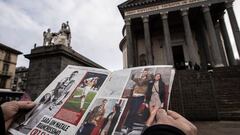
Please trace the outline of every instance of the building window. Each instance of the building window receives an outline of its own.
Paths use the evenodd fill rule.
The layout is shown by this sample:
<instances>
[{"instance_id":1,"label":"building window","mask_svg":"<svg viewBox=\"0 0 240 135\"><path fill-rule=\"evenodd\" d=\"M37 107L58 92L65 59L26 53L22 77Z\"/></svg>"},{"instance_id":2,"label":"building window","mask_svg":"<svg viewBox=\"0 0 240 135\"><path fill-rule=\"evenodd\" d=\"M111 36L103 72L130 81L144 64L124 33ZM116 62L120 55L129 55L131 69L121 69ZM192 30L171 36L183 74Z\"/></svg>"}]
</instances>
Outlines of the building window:
<instances>
[{"instance_id":1,"label":"building window","mask_svg":"<svg viewBox=\"0 0 240 135\"><path fill-rule=\"evenodd\" d=\"M2 74L7 74L9 69L9 64L6 64L6 62L3 66L2 72L4 73Z\"/></svg>"},{"instance_id":2,"label":"building window","mask_svg":"<svg viewBox=\"0 0 240 135\"><path fill-rule=\"evenodd\" d=\"M6 52L5 59L6 61L10 61L11 56L9 52Z\"/></svg>"},{"instance_id":3,"label":"building window","mask_svg":"<svg viewBox=\"0 0 240 135\"><path fill-rule=\"evenodd\" d=\"M6 79L4 78L0 78L0 88L5 88L6 83Z\"/></svg>"}]
</instances>

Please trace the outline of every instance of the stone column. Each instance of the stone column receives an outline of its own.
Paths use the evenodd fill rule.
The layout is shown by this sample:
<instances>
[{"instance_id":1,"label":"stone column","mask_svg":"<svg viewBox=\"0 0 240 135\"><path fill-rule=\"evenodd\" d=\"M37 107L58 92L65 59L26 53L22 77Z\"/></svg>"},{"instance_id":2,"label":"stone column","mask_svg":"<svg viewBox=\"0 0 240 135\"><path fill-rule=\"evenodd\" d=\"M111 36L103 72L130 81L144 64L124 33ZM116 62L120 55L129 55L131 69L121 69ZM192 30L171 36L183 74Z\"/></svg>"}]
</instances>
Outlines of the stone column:
<instances>
[{"instance_id":1,"label":"stone column","mask_svg":"<svg viewBox=\"0 0 240 135\"><path fill-rule=\"evenodd\" d=\"M168 21L168 17L167 13L161 13L161 17L163 25L163 30L164 34L165 44L167 56L166 55L167 59L167 64L171 65L175 64L173 62L173 56L172 52L171 39L170 34Z\"/></svg>"},{"instance_id":2,"label":"stone column","mask_svg":"<svg viewBox=\"0 0 240 135\"><path fill-rule=\"evenodd\" d=\"M193 60L195 60L193 55L196 55L192 53L197 53L197 51L196 51L194 46L192 33L191 29L188 15L188 11L187 9L183 9L182 11L181 9L181 13L183 21L184 29L185 33L185 37L188 48L189 54L190 54L189 58L190 56L190 61L194 63L193 64L196 62ZM193 46L194 50L191 50L190 47Z\"/></svg>"},{"instance_id":3,"label":"stone column","mask_svg":"<svg viewBox=\"0 0 240 135\"><path fill-rule=\"evenodd\" d=\"M145 47L147 58L147 65L153 65L153 57L151 43L151 39L149 25L149 18L148 16L144 16L143 18L142 16L144 28L145 45Z\"/></svg>"},{"instance_id":4,"label":"stone column","mask_svg":"<svg viewBox=\"0 0 240 135\"><path fill-rule=\"evenodd\" d=\"M221 37L220 25L218 21L215 25L215 29L218 42L220 52L223 64L225 65L223 66L228 66L228 61L227 63L226 55L224 49L225 51L225 47L223 45L223 41Z\"/></svg>"},{"instance_id":5,"label":"stone column","mask_svg":"<svg viewBox=\"0 0 240 135\"><path fill-rule=\"evenodd\" d=\"M232 2L226 2L226 6L229 17L229 18L231 25L232 29L236 44L238 50L238 54L240 54L240 33L238 24L236 18L233 8L232 4L234 3Z\"/></svg>"},{"instance_id":6,"label":"stone column","mask_svg":"<svg viewBox=\"0 0 240 135\"><path fill-rule=\"evenodd\" d=\"M134 51L133 46L132 34L131 27L131 19L129 18L127 19L125 19L126 32L127 40L127 63L129 68L133 67L134 65L134 54L133 49Z\"/></svg>"},{"instance_id":7,"label":"stone column","mask_svg":"<svg viewBox=\"0 0 240 135\"><path fill-rule=\"evenodd\" d=\"M223 15L219 20L220 28L221 32L224 42L225 49L227 54L227 56L229 63L230 67L232 65L236 65L236 60L235 60L233 51L231 43L229 37L225 22L224 17Z\"/></svg>"},{"instance_id":8,"label":"stone column","mask_svg":"<svg viewBox=\"0 0 240 135\"><path fill-rule=\"evenodd\" d=\"M221 57L218 43L216 35L216 33L213 23L211 16L209 7L205 5L203 7L203 12L204 18L206 25L208 33L209 33L210 41L212 48L212 52L213 50L212 55L214 60L215 66L216 67L222 67L223 65Z\"/></svg>"}]
</instances>

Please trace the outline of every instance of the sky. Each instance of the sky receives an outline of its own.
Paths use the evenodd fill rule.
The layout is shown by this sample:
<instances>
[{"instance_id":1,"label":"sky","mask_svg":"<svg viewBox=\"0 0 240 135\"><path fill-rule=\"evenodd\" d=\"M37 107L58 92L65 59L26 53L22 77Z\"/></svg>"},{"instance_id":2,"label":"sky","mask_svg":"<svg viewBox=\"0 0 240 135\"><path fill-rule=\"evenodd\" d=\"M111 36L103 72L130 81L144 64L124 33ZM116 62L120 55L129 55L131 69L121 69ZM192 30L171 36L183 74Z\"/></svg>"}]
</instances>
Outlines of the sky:
<instances>
[{"instance_id":1,"label":"sky","mask_svg":"<svg viewBox=\"0 0 240 135\"><path fill-rule=\"evenodd\" d=\"M119 48L119 44L122 38L122 30L124 23L117 6L126 0L86 0L88 1L80 0L0 0L0 42L4 44L20 51L28 55L36 42L38 46L42 46L43 38L42 33L48 29L46 28L51 28L52 32L58 32L63 22L69 21L70 27L71 27L72 39L71 44L72 48L84 56L110 70L122 69L122 54ZM29 62L23 55L20 55L17 62L17 66L24 66L28 67ZM234 8L238 22L240 22L240 1L236 0L234 4ZM229 30L231 41L234 45L234 39L231 33L231 28L227 20L227 26ZM234 48L234 49L236 53L236 48Z\"/></svg>"}]
</instances>

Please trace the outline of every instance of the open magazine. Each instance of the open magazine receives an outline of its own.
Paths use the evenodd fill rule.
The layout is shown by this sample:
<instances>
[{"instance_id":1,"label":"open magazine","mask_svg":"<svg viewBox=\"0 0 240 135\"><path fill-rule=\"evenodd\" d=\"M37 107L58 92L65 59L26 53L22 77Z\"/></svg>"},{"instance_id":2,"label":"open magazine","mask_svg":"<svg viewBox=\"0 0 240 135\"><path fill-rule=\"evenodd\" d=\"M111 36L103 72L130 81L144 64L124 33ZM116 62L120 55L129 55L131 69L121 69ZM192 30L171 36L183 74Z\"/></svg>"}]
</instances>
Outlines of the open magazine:
<instances>
[{"instance_id":1,"label":"open magazine","mask_svg":"<svg viewBox=\"0 0 240 135\"><path fill-rule=\"evenodd\" d=\"M125 134L137 135L141 134L146 122L153 107L163 108L166 109L168 108L171 89L174 77L175 71L172 66L151 66L132 68L111 72L106 70L100 69L68 65L41 94L35 101L37 105L32 110L18 118L9 130L10 133L16 135L99 135L112 135L110 134L121 135Z\"/></svg>"}]
</instances>

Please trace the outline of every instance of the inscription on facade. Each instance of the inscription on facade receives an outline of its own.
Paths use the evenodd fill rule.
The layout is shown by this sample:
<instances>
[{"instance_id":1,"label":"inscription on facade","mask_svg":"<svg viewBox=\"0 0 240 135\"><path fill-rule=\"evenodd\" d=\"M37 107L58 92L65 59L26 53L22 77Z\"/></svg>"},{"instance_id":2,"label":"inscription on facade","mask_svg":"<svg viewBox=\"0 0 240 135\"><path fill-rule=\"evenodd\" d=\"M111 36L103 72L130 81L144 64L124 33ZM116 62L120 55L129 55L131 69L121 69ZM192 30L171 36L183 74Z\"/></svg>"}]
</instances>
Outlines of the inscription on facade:
<instances>
[{"instance_id":1,"label":"inscription on facade","mask_svg":"<svg viewBox=\"0 0 240 135\"><path fill-rule=\"evenodd\" d=\"M181 6L190 4L202 2L206 1L208 0L183 0L175 2L174 2L160 5L148 7L147 8L143 8L135 10L133 10L125 12L125 16L135 15L138 14L150 12L159 10L164 9L170 8L173 7Z\"/></svg>"}]
</instances>

